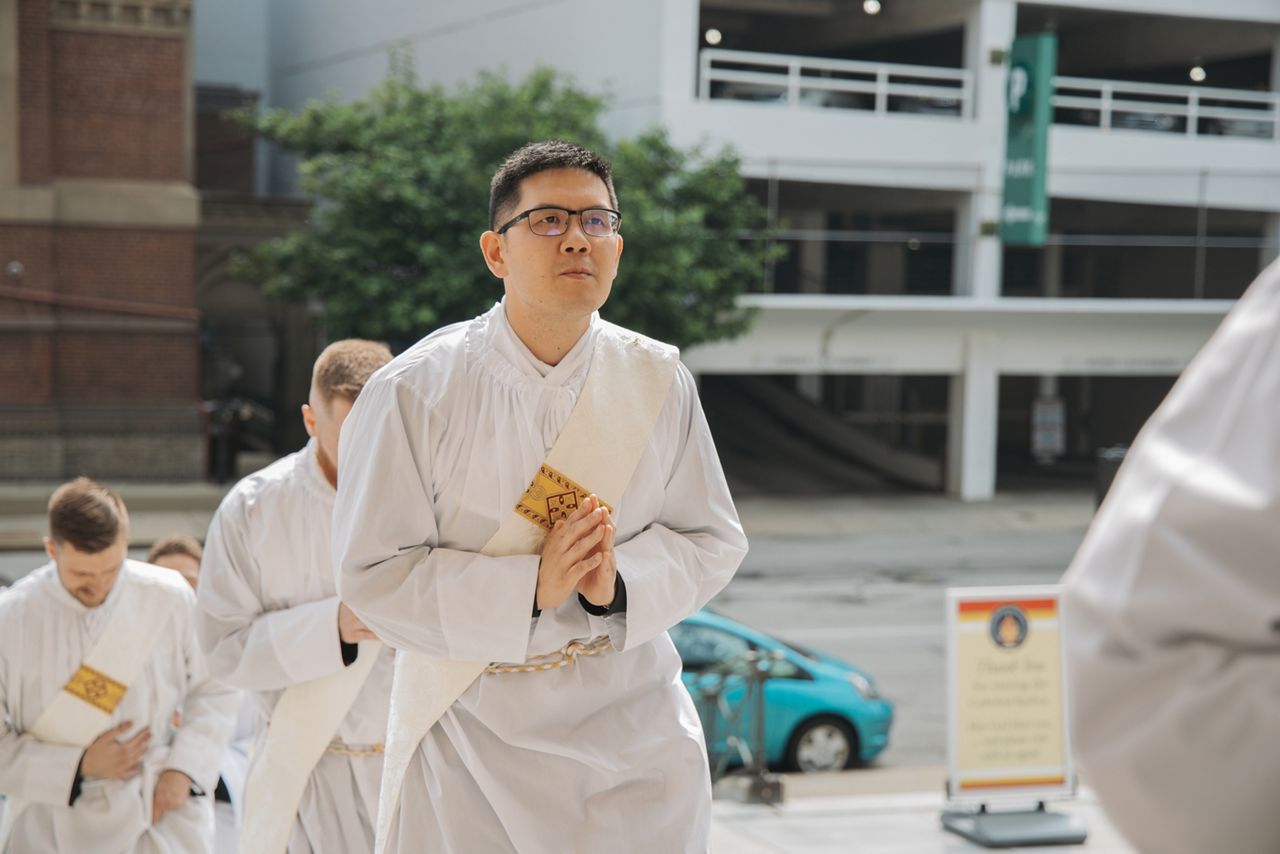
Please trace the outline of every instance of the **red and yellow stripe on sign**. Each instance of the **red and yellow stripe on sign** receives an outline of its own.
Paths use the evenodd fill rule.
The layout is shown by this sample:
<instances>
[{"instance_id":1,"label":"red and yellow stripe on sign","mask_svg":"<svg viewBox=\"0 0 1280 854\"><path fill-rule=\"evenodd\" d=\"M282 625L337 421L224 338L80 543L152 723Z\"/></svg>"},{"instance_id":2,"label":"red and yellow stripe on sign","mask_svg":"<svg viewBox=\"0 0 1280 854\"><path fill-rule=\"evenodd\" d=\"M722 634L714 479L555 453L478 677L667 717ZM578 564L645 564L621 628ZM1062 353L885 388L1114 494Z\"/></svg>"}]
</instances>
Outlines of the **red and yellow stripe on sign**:
<instances>
[{"instance_id":1,"label":"red and yellow stripe on sign","mask_svg":"<svg viewBox=\"0 0 1280 854\"><path fill-rule=\"evenodd\" d=\"M960 782L959 787L960 791L970 791L1015 788L1039 788L1061 786L1066 783L1066 778L1062 775L1052 776L1008 778L985 780L972 780Z\"/></svg>"},{"instance_id":2,"label":"red and yellow stripe on sign","mask_svg":"<svg viewBox=\"0 0 1280 854\"><path fill-rule=\"evenodd\" d=\"M1020 600L961 601L958 607L958 618L962 621L988 621L999 608L1010 606L1017 607L1031 620L1057 618L1058 601L1054 599L1029 599Z\"/></svg>"}]
</instances>

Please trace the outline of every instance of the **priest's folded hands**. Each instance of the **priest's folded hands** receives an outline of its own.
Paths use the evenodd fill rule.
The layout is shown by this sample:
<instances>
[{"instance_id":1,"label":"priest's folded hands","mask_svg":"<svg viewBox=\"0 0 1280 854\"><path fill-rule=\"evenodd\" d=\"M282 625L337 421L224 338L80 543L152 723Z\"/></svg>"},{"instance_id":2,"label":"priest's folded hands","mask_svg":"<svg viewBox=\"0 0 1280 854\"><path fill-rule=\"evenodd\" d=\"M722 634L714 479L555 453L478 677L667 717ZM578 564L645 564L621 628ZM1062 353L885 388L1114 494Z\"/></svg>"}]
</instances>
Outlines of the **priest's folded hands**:
<instances>
[{"instance_id":1,"label":"priest's folded hands","mask_svg":"<svg viewBox=\"0 0 1280 854\"><path fill-rule=\"evenodd\" d=\"M539 564L536 592L536 605L539 610L555 609L576 591L593 604L607 607L614 598L617 571L613 553L614 528L607 510L595 495L591 495L569 517L558 520L546 538Z\"/></svg>"}]
</instances>

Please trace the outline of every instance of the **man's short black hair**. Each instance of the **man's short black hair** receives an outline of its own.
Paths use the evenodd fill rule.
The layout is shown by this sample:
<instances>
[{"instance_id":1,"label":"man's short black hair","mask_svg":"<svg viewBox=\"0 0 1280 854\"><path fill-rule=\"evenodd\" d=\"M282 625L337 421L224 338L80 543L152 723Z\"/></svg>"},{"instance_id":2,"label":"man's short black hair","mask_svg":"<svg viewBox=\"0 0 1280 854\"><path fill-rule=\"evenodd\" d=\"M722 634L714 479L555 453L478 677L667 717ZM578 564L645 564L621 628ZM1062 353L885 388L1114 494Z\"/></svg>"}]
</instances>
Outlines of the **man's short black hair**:
<instances>
[{"instance_id":1,"label":"man's short black hair","mask_svg":"<svg viewBox=\"0 0 1280 854\"><path fill-rule=\"evenodd\" d=\"M601 179L607 189L611 206L617 209L617 199L613 184L611 164L598 153L576 144L554 139L538 142L531 142L514 151L495 173L491 183L489 210L490 229L497 229L499 214L505 215L519 201L521 181L542 172L557 169L579 169L592 173Z\"/></svg>"}]
</instances>

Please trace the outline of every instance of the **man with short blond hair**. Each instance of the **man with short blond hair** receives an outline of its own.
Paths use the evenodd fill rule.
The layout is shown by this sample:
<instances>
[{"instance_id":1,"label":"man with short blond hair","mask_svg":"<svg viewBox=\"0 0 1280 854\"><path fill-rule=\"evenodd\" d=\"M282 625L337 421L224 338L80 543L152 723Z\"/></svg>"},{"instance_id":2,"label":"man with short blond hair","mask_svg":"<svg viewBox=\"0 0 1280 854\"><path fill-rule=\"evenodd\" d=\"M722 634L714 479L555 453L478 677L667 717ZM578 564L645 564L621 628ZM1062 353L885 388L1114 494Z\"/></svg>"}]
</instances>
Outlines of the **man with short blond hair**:
<instances>
[{"instance_id":1,"label":"man with short blond hair","mask_svg":"<svg viewBox=\"0 0 1280 854\"><path fill-rule=\"evenodd\" d=\"M269 721L248 772L241 851L355 854L371 851L391 678L392 655L337 597L330 553L330 519L338 476L338 436L343 422L368 378L392 357L384 344L352 339L329 344L315 362L308 402L302 406L302 417L311 441L301 450L242 480L225 497L209 527L198 596L200 638L215 676L254 694L262 719Z\"/></svg>"},{"instance_id":2,"label":"man with short blond hair","mask_svg":"<svg viewBox=\"0 0 1280 854\"><path fill-rule=\"evenodd\" d=\"M45 544L51 562L22 578L0 601L0 792L10 799L0 831L0 850L9 854L52 851L173 852L211 852L214 838L212 793L218 777L218 761L230 735L236 697L208 678L195 636L195 600L190 588L174 573L127 559L128 515L121 497L105 486L82 477L59 488L50 499ZM169 723L175 709L181 712L184 726L175 731Z\"/></svg>"}]
</instances>

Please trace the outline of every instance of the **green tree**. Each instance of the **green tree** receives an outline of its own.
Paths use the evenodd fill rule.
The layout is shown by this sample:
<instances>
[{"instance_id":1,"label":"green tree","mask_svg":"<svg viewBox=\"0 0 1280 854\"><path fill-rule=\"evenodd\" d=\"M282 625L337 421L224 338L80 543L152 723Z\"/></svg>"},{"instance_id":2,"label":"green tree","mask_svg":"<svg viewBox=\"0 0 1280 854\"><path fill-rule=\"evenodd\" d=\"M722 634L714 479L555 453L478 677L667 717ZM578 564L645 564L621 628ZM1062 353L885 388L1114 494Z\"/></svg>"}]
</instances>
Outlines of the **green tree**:
<instances>
[{"instance_id":1,"label":"green tree","mask_svg":"<svg viewBox=\"0 0 1280 854\"><path fill-rule=\"evenodd\" d=\"M502 295L501 283L488 272L479 255L478 236L487 226L488 184L494 170L509 153L531 139L561 138L591 147L613 158L626 244L619 275L604 314L610 320L681 346L738 335L749 325L749 313L736 307L734 298L759 278L761 267L776 251L761 235L766 220L761 206L746 190L736 157L728 149L710 154L676 149L659 130L610 146L598 126L605 99L582 92L550 70L541 70L514 85L491 73L451 93L438 86L417 86L405 55L393 57L391 74L363 99L348 103L314 102L295 112L279 110L242 116L259 134L299 156L301 186L316 202L307 228L260 246L238 259L239 274L264 283L272 295L289 300L319 299L332 336L356 335L407 343L440 326L480 314Z\"/></svg>"}]
</instances>

